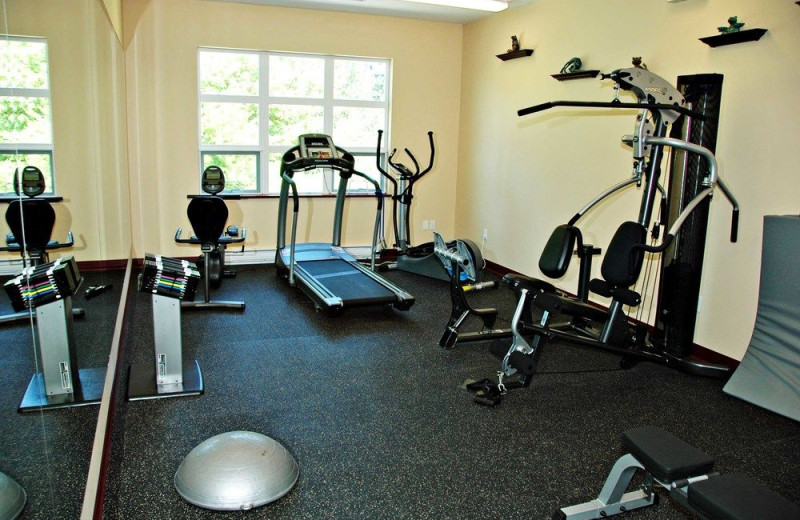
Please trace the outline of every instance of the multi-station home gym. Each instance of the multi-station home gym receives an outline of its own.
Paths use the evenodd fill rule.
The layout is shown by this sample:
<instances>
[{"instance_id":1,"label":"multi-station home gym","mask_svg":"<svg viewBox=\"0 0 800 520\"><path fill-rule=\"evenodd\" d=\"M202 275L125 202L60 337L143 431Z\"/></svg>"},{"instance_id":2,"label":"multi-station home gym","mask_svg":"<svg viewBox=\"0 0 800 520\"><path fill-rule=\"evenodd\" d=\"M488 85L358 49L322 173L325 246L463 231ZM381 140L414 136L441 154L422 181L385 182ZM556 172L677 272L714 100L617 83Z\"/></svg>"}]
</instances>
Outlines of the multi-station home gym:
<instances>
[{"instance_id":1,"label":"multi-station home gym","mask_svg":"<svg viewBox=\"0 0 800 520\"><path fill-rule=\"evenodd\" d=\"M738 520L800 519L800 186L793 151L800 132L800 106L796 102L800 1L653 0L649 2L550 0L0 0L0 423L0 519L433 518L673 519Z\"/></svg>"}]
</instances>

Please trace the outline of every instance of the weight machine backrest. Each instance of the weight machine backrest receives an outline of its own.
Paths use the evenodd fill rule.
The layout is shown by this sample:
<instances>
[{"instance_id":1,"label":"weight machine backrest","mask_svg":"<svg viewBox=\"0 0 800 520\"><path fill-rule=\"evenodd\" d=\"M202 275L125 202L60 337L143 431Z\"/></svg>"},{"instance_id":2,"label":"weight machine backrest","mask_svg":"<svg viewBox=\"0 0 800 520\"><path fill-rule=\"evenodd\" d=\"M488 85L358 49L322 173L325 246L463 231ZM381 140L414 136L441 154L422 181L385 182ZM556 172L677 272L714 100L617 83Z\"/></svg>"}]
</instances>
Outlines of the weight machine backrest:
<instances>
[{"instance_id":1,"label":"weight machine backrest","mask_svg":"<svg viewBox=\"0 0 800 520\"><path fill-rule=\"evenodd\" d=\"M633 286L638 279L644 259L644 251L635 248L633 246L644 245L646 241L647 230L644 226L636 222L628 221L620 225L613 237L608 247L601 266L601 274L605 281L615 287L627 288Z\"/></svg>"}]
</instances>

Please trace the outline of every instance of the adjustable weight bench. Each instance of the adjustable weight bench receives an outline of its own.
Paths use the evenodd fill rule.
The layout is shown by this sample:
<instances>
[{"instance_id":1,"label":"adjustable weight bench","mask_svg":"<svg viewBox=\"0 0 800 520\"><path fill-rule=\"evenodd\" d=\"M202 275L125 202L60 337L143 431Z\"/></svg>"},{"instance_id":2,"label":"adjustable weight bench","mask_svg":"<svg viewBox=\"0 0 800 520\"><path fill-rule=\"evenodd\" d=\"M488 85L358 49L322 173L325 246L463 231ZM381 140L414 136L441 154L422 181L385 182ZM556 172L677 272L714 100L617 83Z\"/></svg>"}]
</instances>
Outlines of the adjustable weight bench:
<instances>
[{"instance_id":1,"label":"adjustable weight bench","mask_svg":"<svg viewBox=\"0 0 800 520\"><path fill-rule=\"evenodd\" d=\"M706 520L777 520L800 519L800 507L744 474L720 475L712 472L714 459L664 430L654 426L644 426L623 432L622 443L627 453L617 460L597 498L585 503L559 509L553 516L554 520L586 520L603 518L655 504L657 497L653 489L655 484L662 485L676 501L699 517ZM641 469L645 472L643 484L636 491L626 491L636 472Z\"/></svg>"}]
</instances>

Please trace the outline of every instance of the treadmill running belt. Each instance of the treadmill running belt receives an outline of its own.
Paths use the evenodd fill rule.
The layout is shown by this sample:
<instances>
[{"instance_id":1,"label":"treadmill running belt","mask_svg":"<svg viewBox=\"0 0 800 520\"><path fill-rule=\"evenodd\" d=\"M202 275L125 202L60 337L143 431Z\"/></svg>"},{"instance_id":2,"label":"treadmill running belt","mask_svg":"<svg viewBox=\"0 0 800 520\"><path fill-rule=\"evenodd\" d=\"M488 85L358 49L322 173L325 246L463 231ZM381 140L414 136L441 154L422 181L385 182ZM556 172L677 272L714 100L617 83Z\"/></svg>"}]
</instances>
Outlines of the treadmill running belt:
<instances>
[{"instance_id":1,"label":"treadmill running belt","mask_svg":"<svg viewBox=\"0 0 800 520\"><path fill-rule=\"evenodd\" d=\"M348 262L340 259L330 259L328 260L306 261L297 262L298 265L345 302L351 305L380 302L393 303L397 298L393 292L360 271Z\"/></svg>"}]
</instances>

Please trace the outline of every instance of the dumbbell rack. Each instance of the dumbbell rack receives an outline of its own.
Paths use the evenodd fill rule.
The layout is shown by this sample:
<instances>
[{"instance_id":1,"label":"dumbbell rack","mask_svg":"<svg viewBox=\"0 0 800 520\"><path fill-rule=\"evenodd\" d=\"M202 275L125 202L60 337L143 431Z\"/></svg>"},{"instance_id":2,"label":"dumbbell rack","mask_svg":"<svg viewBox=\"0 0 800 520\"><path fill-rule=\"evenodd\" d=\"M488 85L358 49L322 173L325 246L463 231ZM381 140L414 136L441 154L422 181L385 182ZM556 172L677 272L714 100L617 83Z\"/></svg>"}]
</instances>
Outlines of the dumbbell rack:
<instances>
[{"instance_id":1,"label":"dumbbell rack","mask_svg":"<svg viewBox=\"0 0 800 520\"><path fill-rule=\"evenodd\" d=\"M203 378L199 363L195 360L184 360L182 353L181 316L181 300L193 301L200 277L199 271L194 263L146 253L143 271L139 278L139 292L152 293L154 337L154 358L152 363L129 366L127 396L129 401L198 395L204 393Z\"/></svg>"},{"instance_id":2,"label":"dumbbell rack","mask_svg":"<svg viewBox=\"0 0 800 520\"><path fill-rule=\"evenodd\" d=\"M19 412L30 412L45 409L74 407L100 403L106 367L79 369L74 337L72 297L83 281L73 257L68 256L46 264L24 268L21 273L3 285L16 312L35 311L37 348L40 367L32 377L19 408Z\"/></svg>"}]
</instances>

